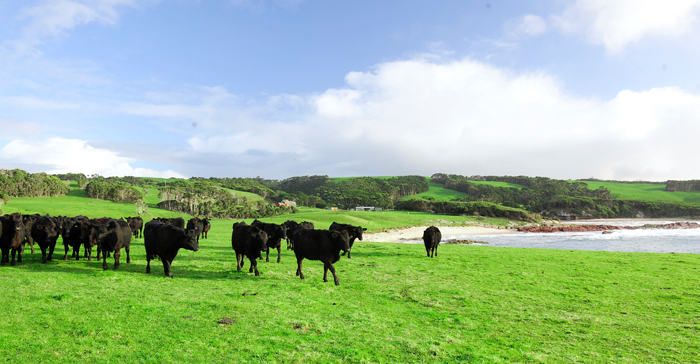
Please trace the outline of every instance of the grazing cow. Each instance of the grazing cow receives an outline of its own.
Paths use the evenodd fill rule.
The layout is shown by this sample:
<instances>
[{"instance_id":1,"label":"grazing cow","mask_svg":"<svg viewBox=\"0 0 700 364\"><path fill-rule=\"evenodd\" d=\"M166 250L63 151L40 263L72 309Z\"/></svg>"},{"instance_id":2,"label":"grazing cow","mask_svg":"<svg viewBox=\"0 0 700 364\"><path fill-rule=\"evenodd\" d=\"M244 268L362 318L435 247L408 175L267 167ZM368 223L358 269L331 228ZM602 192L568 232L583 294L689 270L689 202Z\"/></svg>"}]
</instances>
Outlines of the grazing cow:
<instances>
[{"instance_id":1,"label":"grazing cow","mask_svg":"<svg viewBox=\"0 0 700 364\"><path fill-rule=\"evenodd\" d=\"M9 262L13 266L16 264L15 259L17 253L17 262L21 262L21 250L24 239L24 233L23 218L20 213L13 213L13 214L0 217L0 223L2 226L2 234L0 237L0 249L2 252L2 258L0 258L0 265L4 265ZM10 251L12 256L11 261L10 260Z\"/></svg>"},{"instance_id":2,"label":"grazing cow","mask_svg":"<svg viewBox=\"0 0 700 364\"><path fill-rule=\"evenodd\" d=\"M174 278L170 267L180 248L195 251L199 250L198 242L194 230L185 230L178 227L153 220L145 224L144 238L144 242L147 258L147 262L146 273L150 273L150 261L155 259L156 256L160 257L164 267L164 272L167 277Z\"/></svg>"},{"instance_id":3,"label":"grazing cow","mask_svg":"<svg viewBox=\"0 0 700 364\"><path fill-rule=\"evenodd\" d=\"M144 222L142 218L138 216L136 217L127 217L126 220L129 225L132 231L134 239L138 238L143 237L143 226Z\"/></svg>"},{"instance_id":4,"label":"grazing cow","mask_svg":"<svg viewBox=\"0 0 700 364\"><path fill-rule=\"evenodd\" d=\"M199 236L203 233L204 225L201 219L195 217L188 220L186 230L194 230L196 235L197 241L199 241Z\"/></svg>"},{"instance_id":5,"label":"grazing cow","mask_svg":"<svg viewBox=\"0 0 700 364\"><path fill-rule=\"evenodd\" d=\"M202 234L205 239L208 239L208 232L211 228L211 224L209 219L208 218L204 218L202 219L203 225L203 230Z\"/></svg>"},{"instance_id":6,"label":"grazing cow","mask_svg":"<svg viewBox=\"0 0 700 364\"><path fill-rule=\"evenodd\" d=\"M98 235L97 241L98 247L103 253L103 270L107 270L107 252L114 252L114 270L117 270L120 264L119 260L122 247L126 251L127 257L127 263L130 263L130 245L132 233L128 223L122 219L119 220L111 219L107 224L106 230Z\"/></svg>"},{"instance_id":7,"label":"grazing cow","mask_svg":"<svg viewBox=\"0 0 700 364\"><path fill-rule=\"evenodd\" d=\"M432 258L433 256L437 256L437 249L442 237L439 229L434 226L430 226L425 230L423 235L423 239L427 253L427 256Z\"/></svg>"},{"instance_id":8,"label":"grazing cow","mask_svg":"<svg viewBox=\"0 0 700 364\"><path fill-rule=\"evenodd\" d=\"M21 249L21 253L24 253L26 243L29 243L32 255L34 252L34 246L33 248L34 242L33 238L31 235L31 231L33 223L42 215L36 214L32 215L22 215L24 230L24 240Z\"/></svg>"},{"instance_id":9,"label":"grazing cow","mask_svg":"<svg viewBox=\"0 0 700 364\"><path fill-rule=\"evenodd\" d=\"M46 264L46 262L52 260L52 256L54 252L57 239L58 239L60 228L56 221L47 214L47 215L39 217L33 224L31 230L31 234L33 239L38 245L42 253L42 264ZM48 256L46 251L48 247L49 251Z\"/></svg>"},{"instance_id":10,"label":"grazing cow","mask_svg":"<svg viewBox=\"0 0 700 364\"><path fill-rule=\"evenodd\" d=\"M257 268L257 258L262 259L262 252L270 250L267 245L268 235L263 230L256 226L248 225L244 222L239 223L235 223L233 227L232 238L232 247L236 255L237 265L237 272L243 268L245 256L249 259L250 263L249 273L255 272L255 276L259 276L260 274Z\"/></svg>"},{"instance_id":11,"label":"grazing cow","mask_svg":"<svg viewBox=\"0 0 700 364\"><path fill-rule=\"evenodd\" d=\"M76 260L79 260L79 249L81 245L88 243L90 229L89 228L88 218L84 216L79 216L72 218L68 218L64 221L64 225L62 229L63 242L65 251L64 260L67 260L67 256L71 246L73 249L72 257L76 258Z\"/></svg>"},{"instance_id":12,"label":"grazing cow","mask_svg":"<svg viewBox=\"0 0 700 364\"><path fill-rule=\"evenodd\" d=\"M275 248L278 250L278 257L277 262L279 263L281 259L281 240L287 238L286 230L287 230L285 226L276 224L266 223L256 220L255 219L251 225L258 227L267 233L268 237L267 244L268 248ZM269 262L269 249L266 253L266 262Z\"/></svg>"},{"instance_id":13,"label":"grazing cow","mask_svg":"<svg viewBox=\"0 0 700 364\"><path fill-rule=\"evenodd\" d=\"M349 245L351 249L356 238L361 241L363 232L367 230L367 229L360 226L355 226L347 224L341 224L333 222L329 228L329 230L342 231L346 231L350 239ZM351 259L350 251L347 251L348 259ZM345 251L344 253L341 255L345 255Z\"/></svg>"},{"instance_id":14,"label":"grazing cow","mask_svg":"<svg viewBox=\"0 0 700 364\"><path fill-rule=\"evenodd\" d=\"M182 229L185 229L185 221L182 217L178 217L176 218L155 218L154 220L168 224L178 227Z\"/></svg>"},{"instance_id":15,"label":"grazing cow","mask_svg":"<svg viewBox=\"0 0 700 364\"><path fill-rule=\"evenodd\" d=\"M304 258L311 260L321 260L324 264L324 275L323 280L327 283L327 273L329 269L333 275L335 284L339 286L339 281L333 264L340 259L340 251L350 252L349 237L346 231L296 229L293 237L294 243L294 250L297 260L298 268L295 274L305 280L302 270L302 262Z\"/></svg>"}]
</instances>

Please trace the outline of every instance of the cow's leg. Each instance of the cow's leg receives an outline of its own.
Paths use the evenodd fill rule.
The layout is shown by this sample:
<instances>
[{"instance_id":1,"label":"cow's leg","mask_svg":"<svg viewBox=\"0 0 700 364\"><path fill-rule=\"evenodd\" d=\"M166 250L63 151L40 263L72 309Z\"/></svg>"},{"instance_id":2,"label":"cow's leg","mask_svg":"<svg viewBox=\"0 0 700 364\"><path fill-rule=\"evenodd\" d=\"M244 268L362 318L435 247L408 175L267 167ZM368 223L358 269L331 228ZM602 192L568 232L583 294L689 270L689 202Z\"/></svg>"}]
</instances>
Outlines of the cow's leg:
<instances>
[{"instance_id":1,"label":"cow's leg","mask_svg":"<svg viewBox=\"0 0 700 364\"><path fill-rule=\"evenodd\" d=\"M17 250L17 248L11 248L11 259L10 264L11 266L15 266L16 264L15 257Z\"/></svg>"},{"instance_id":2,"label":"cow's leg","mask_svg":"<svg viewBox=\"0 0 700 364\"><path fill-rule=\"evenodd\" d=\"M121 253L121 249L115 249L114 256L114 261L115 261L113 270L117 270L120 264L119 260Z\"/></svg>"},{"instance_id":3,"label":"cow's leg","mask_svg":"<svg viewBox=\"0 0 700 364\"><path fill-rule=\"evenodd\" d=\"M324 270L323 281L326 282L327 282L327 274L329 267L328 269L328 264L324 262Z\"/></svg>"},{"instance_id":4,"label":"cow's leg","mask_svg":"<svg viewBox=\"0 0 700 364\"><path fill-rule=\"evenodd\" d=\"M84 258L89 258L89 255L91 252L91 247L88 246L88 244L85 244L84 247ZM91 259L87 259L89 260Z\"/></svg>"},{"instance_id":5,"label":"cow's leg","mask_svg":"<svg viewBox=\"0 0 700 364\"><path fill-rule=\"evenodd\" d=\"M260 274L257 267L257 260L253 259L252 261L251 259L251 270L253 270L255 272L255 276L260 276Z\"/></svg>"},{"instance_id":6,"label":"cow's leg","mask_svg":"<svg viewBox=\"0 0 700 364\"><path fill-rule=\"evenodd\" d=\"M64 259L62 260L66 261L67 259L69 248L68 244L66 244L64 243L65 252Z\"/></svg>"},{"instance_id":7,"label":"cow's leg","mask_svg":"<svg viewBox=\"0 0 700 364\"><path fill-rule=\"evenodd\" d=\"M55 243L49 246L49 252L47 257L47 261L51 261L52 259L53 254L55 249Z\"/></svg>"},{"instance_id":8,"label":"cow's leg","mask_svg":"<svg viewBox=\"0 0 700 364\"><path fill-rule=\"evenodd\" d=\"M151 270L150 266L150 262L152 259L153 258L152 255L147 253L147 262L146 273L149 274L150 274L150 270Z\"/></svg>"},{"instance_id":9,"label":"cow's leg","mask_svg":"<svg viewBox=\"0 0 700 364\"><path fill-rule=\"evenodd\" d=\"M269 247L266 252L266 262L269 262L269 249L270 251Z\"/></svg>"},{"instance_id":10,"label":"cow's leg","mask_svg":"<svg viewBox=\"0 0 700 364\"><path fill-rule=\"evenodd\" d=\"M105 252L102 256L103 262L103 270L107 270L108 268L106 261L107 255Z\"/></svg>"},{"instance_id":11,"label":"cow's leg","mask_svg":"<svg viewBox=\"0 0 700 364\"><path fill-rule=\"evenodd\" d=\"M92 247L87 248L86 246L87 253L87 257L88 261L91 261L92 255Z\"/></svg>"},{"instance_id":12,"label":"cow's leg","mask_svg":"<svg viewBox=\"0 0 700 364\"><path fill-rule=\"evenodd\" d=\"M437 252L438 248L438 245L436 244L434 248L435 256L436 258L438 255L438 250Z\"/></svg>"},{"instance_id":13,"label":"cow's leg","mask_svg":"<svg viewBox=\"0 0 700 364\"><path fill-rule=\"evenodd\" d=\"M17 249L17 258L18 256L17 262L22 262L22 251L21 247Z\"/></svg>"},{"instance_id":14,"label":"cow's leg","mask_svg":"<svg viewBox=\"0 0 700 364\"><path fill-rule=\"evenodd\" d=\"M75 247L74 246L73 254L77 261L78 259L79 261L80 256L79 255L79 251L80 245L79 245Z\"/></svg>"},{"instance_id":15,"label":"cow's leg","mask_svg":"<svg viewBox=\"0 0 700 364\"><path fill-rule=\"evenodd\" d=\"M331 263L324 263L324 271L326 270L330 270L333 275L335 285L339 285L339 281L337 275L336 276L336 271L334 267ZM324 274L324 282L328 281L325 278L325 272Z\"/></svg>"},{"instance_id":16,"label":"cow's leg","mask_svg":"<svg viewBox=\"0 0 700 364\"><path fill-rule=\"evenodd\" d=\"M300 277L300 279L305 279L305 278L302 271L302 264L303 258L299 259L297 259L298 264L298 268L296 274L296 275Z\"/></svg>"},{"instance_id":17,"label":"cow's leg","mask_svg":"<svg viewBox=\"0 0 700 364\"><path fill-rule=\"evenodd\" d=\"M6 257L7 253L5 249L2 249L0 261L0 266L4 266L6 263Z\"/></svg>"},{"instance_id":18,"label":"cow's leg","mask_svg":"<svg viewBox=\"0 0 700 364\"><path fill-rule=\"evenodd\" d=\"M170 266L171 262L166 258L162 258L162 262L164 267L164 272L167 277L173 278L173 276L170 270Z\"/></svg>"},{"instance_id":19,"label":"cow's leg","mask_svg":"<svg viewBox=\"0 0 700 364\"><path fill-rule=\"evenodd\" d=\"M241 268L241 254L236 253L236 258L237 272L240 272Z\"/></svg>"},{"instance_id":20,"label":"cow's leg","mask_svg":"<svg viewBox=\"0 0 700 364\"><path fill-rule=\"evenodd\" d=\"M277 263L280 263L281 259L281 241L277 246L278 254Z\"/></svg>"},{"instance_id":21,"label":"cow's leg","mask_svg":"<svg viewBox=\"0 0 700 364\"><path fill-rule=\"evenodd\" d=\"M42 264L46 264L47 260L46 247L42 247L40 246L41 251L42 255Z\"/></svg>"},{"instance_id":22,"label":"cow's leg","mask_svg":"<svg viewBox=\"0 0 700 364\"><path fill-rule=\"evenodd\" d=\"M126 246L128 247L125 247L125 249L127 257L127 263L130 263L131 262L130 257L130 246Z\"/></svg>"}]
</instances>

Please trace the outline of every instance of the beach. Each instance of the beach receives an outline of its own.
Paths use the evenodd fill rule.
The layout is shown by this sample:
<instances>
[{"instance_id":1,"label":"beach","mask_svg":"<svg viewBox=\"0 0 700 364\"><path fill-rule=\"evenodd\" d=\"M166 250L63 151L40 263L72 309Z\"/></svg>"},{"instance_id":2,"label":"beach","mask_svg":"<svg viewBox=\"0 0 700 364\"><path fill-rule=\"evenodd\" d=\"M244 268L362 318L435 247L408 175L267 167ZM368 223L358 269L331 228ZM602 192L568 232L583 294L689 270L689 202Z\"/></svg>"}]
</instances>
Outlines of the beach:
<instances>
[{"instance_id":1,"label":"beach","mask_svg":"<svg viewBox=\"0 0 700 364\"><path fill-rule=\"evenodd\" d=\"M367 233L363 234L363 241L368 242L398 242L410 240L422 240L423 233L428 226L413 227L398 229L391 229L385 232L371 233ZM454 236L467 235L478 235L505 234L516 233L517 231L513 229L506 229L466 226L437 226L441 232L443 240L447 239Z\"/></svg>"}]
</instances>

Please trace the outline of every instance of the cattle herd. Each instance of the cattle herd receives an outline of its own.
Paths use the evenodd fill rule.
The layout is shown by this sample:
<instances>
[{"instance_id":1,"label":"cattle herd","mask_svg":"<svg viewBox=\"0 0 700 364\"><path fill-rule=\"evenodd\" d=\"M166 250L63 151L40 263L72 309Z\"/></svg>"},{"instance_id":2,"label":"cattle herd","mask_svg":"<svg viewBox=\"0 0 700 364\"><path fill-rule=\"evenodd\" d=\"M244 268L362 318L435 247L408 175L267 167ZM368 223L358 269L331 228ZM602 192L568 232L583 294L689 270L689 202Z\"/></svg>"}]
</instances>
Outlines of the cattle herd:
<instances>
[{"instance_id":1,"label":"cattle herd","mask_svg":"<svg viewBox=\"0 0 700 364\"><path fill-rule=\"evenodd\" d=\"M90 219L84 216L73 217L41 215L13 214L0 216L0 249L2 253L1 265L14 265L22 260L22 254L27 243L34 254L34 242L39 246L42 254L42 263L52 260L58 237L62 237L64 248L63 260L68 260L68 254L72 248L71 258L80 259L80 246L84 248L83 256L91 261L94 247L96 251L96 258L102 261L103 270L108 269L107 258L113 254L115 271L119 267L121 250L125 250L127 263L131 262L130 247L132 239L144 238L147 262L146 273L150 273L150 260L161 259L166 277L173 277L170 267L180 248L195 251L199 250L199 237L207 238L211 225L207 218L192 218L186 222L183 218L156 218L145 224L141 217L128 217L124 219L102 218ZM354 240L362 240L363 227L333 222L328 230L316 230L311 222L298 223L290 220L282 224L265 223L255 219L250 226L244 222L234 222L231 241L236 257L236 265L239 272L244 266L246 257L250 263L249 272L259 276L256 259L261 259L264 251L268 263L270 249L277 249L277 263L281 260L281 241L286 239L287 249L293 250L297 261L296 275L303 279L302 263L304 259L321 261L324 265L323 281L327 282L327 272L331 271L335 284L340 285L333 264L347 253L349 260ZM437 256L437 247L441 239L439 228L432 226L425 230L423 237L428 257Z\"/></svg>"}]
</instances>

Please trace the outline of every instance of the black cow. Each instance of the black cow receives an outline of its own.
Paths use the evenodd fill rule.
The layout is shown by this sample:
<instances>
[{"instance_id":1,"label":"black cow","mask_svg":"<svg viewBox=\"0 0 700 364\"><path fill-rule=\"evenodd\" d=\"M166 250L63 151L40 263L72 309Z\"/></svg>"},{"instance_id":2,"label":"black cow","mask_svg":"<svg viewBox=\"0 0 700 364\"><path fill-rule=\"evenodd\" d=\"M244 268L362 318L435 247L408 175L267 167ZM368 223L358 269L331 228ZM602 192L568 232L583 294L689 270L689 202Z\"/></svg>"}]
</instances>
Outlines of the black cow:
<instances>
[{"instance_id":1,"label":"black cow","mask_svg":"<svg viewBox=\"0 0 700 364\"><path fill-rule=\"evenodd\" d=\"M287 231L286 227L282 225L269 223L266 223L256 220L250 225L258 227L267 233L268 237L267 244L268 248L275 248L278 250L278 257L277 262L279 263L281 259L281 240L287 237L286 231ZM269 249L266 253L266 262L269 262Z\"/></svg>"},{"instance_id":2,"label":"black cow","mask_svg":"<svg viewBox=\"0 0 700 364\"><path fill-rule=\"evenodd\" d=\"M105 234L109 228L108 223L114 219L107 217L102 217L104 218L90 219L88 222L87 228L88 230L88 238L84 240L83 244L84 246L84 256L91 262L92 248L97 246L97 260L100 260L100 258L102 251L99 245L99 241L98 239L101 234Z\"/></svg>"},{"instance_id":3,"label":"black cow","mask_svg":"<svg viewBox=\"0 0 700 364\"><path fill-rule=\"evenodd\" d=\"M341 224L333 222L329 228L329 230L342 231L346 231L350 239L349 245L351 249L356 238L361 241L363 232L367 230L367 229L360 226L355 226L347 224ZM352 256L348 250L348 260ZM345 252L342 254L345 255Z\"/></svg>"},{"instance_id":4,"label":"black cow","mask_svg":"<svg viewBox=\"0 0 700 364\"><path fill-rule=\"evenodd\" d=\"M427 256L432 258L433 256L437 256L437 249L442 237L439 229L434 226L430 226L425 230L423 235L423 239L427 253Z\"/></svg>"},{"instance_id":5,"label":"black cow","mask_svg":"<svg viewBox=\"0 0 700 364\"><path fill-rule=\"evenodd\" d=\"M201 234L202 234L204 229L204 225L201 219L195 217L188 220L186 228L188 230L194 230L196 235L197 241L199 241L199 238Z\"/></svg>"},{"instance_id":6,"label":"black cow","mask_svg":"<svg viewBox=\"0 0 700 364\"><path fill-rule=\"evenodd\" d=\"M154 220L168 224L178 227L182 229L185 229L185 221L182 217L178 217L176 218L155 218Z\"/></svg>"},{"instance_id":7,"label":"black cow","mask_svg":"<svg viewBox=\"0 0 700 364\"><path fill-rule=\"evenodd\" d=\"M305 278L302 271L302 262L304 258L312 260L321 260L324 264L324 275L323 280L327 283L327 273L329 269L333 275L335 284L339 286L339 281L334 268L333 263L337 262L340 258L340 251L349 252L350 250L348 233L344 231L297 229L294 234L294 252L296 256L298 267L296 275L303 279Z\"/></svg>"},{"instance_id":8,"label":"black cow","mask_svg":"<svg viewBox=\"0 0 700 364\"><path fill-rule=\"evenodd\" d=\"M237 265L237 272L243 268L245 256L249 259L250 263L249 273L255 272L255 276L259 276L260 274L257 268L257 258L262 259L262 252L269 249L267 245L268 237L267 233L258 227L249 225L244 222L233 224L232 241L232 247L236 255Z\"/></svg>"},{"instance_id":9,"label":"black cow","mask_svg":"<svg viewBox=\"0 0 700 364\"><path fill-rule=\"evenodd\" d=\"M314 229L314 224L310 222L305 221L301 223L298 223L292 220L288 220L282 224L287 228L287 249L293 249L293 243L292 236L295 230L299 228L310 229Z\"/></svg>"},{"instance_id":10,"label":"black cow","mask_svg":"<svg viewBox=\"0 0 700 364\"><path fill-rule=\"evenodd\" d=\"M142 218L138 216L136 217L127 217L126 220L130 227L133 234L134 239L138 238L143 237L143 228L144 222Z\"/></svg>"},{"instance_id":11,"label":"black cow","mask_svg":"<svg viewBox=\"0 0 700 364\"><path fill-rule=\"evenodd\" d=\"M53 218L51 218L48 214L40 217L32 224L31 233L33 239L38 245L42 253L42 264L46 264L46 262L51 260L55 249L56 242L60 232L60 227ZM46 250L49 249L48 256Z\"/></svg>"},{"instance_id":12,"label":"black cow","mask_svg":"<svg viewBox=\"0 0 700 364\"><path fill-rule=\"evenodd\" d=\"M0 251L2 252L2 256L0 259L0 265L4 265L9 262L13 267L15 264L15 256L17 252L19 252L17 261L21 263L21 246L24 241L24 232L23 219L21 213L13 213L13 214L0 217L0 223L2 226L2 235L0 235ZM10 250L12 253L12 258L10 263Z\"/></svg>"},{"instance_id":13,"label":"black cow","mask_svg":"<svg viewBox=\"0 0 700 364\"><path fill-rule=\"evenodd\" d=\"M89 227L88 218L84 216L79 216L72 218L67 218L64 222L62 229L63 242L65 251L64 260L66 260L71 246L73 249L72 257L76 258L76 260L79 260L79 250L81 245L89 244L89 235L90 231Z\"/></svg>"},{"instance_id":14,"label":"black cow","mask_svg":"<svg viewBox=\"0 0 700 364\"><path fill-rule=\"evenodd\" d=\"M106 230L98 235L97 241L98 243L98 248L103 252L103 270L107 270L108 266L106 261L107 257L107 252L114 252L114 270L118 269L120 264L119 260L122 247L126 251L127 259L127 263L130 263L130 245L132 233L128 223L122 219L119 220L111 219L107 224Z\"/></svg>"},{"instance_id":15,"label":"black cow","mask_svg":"<svg viewBox=\"0 0 700 364\"><path fill-rule=\"evenodd\" d=\"M35 214L31 215L22 215L24 230L24 240L21 249L21 253L24 253L26 243L29 243L31 252L33 255L34 251L34 240L31 234L32 226L37 219L42 216L39 214Z\"/></svg>"},{"instance_id":16,"label":"black cow","mask_svg":"<svg viewBox=\"0 0 700 364\"><path fill-rule=\"evenodd\" d=\"M178 227L153 220L145 224L144 238L144 242L147 258L147 262L146 273L150 273L150 261L155 259L156 256L160 257L164 267L164 272L167 277L174 278L170 267L180 248L195 251L199 250L198 242L194 230L185 230Z\"/></svg>"},{"instance_id":17,"label":"black cow","mask_svg":"<svg viewBox=\"0 0 700 364\"><path fill-rule=\"evenodd\" d=\"M211 224L209 219L207 218L203 218L202 220L204 227L203 225L203 230L202 234L205 239L208 239L208 232L211 228Z\"/></svg>"}]
</instances>

